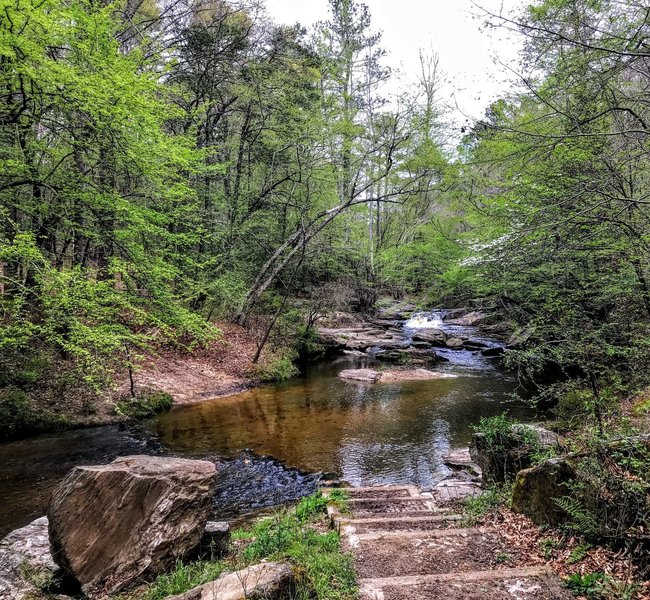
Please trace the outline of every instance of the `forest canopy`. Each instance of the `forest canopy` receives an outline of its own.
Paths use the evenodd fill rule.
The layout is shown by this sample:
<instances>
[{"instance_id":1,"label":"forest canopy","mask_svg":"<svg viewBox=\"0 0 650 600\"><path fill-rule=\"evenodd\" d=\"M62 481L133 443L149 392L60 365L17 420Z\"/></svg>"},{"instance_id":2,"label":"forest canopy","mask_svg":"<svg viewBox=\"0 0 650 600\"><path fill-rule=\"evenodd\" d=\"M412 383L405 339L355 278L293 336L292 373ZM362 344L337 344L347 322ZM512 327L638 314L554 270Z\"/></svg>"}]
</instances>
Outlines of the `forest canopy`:
<instances>
[{"instance_id":1,"label":"forest canopy","mask_svg":"<svg viewBox=\"0 0 650 600\"><path fill-rule=\"evenodd\" d=\"M490 25L515 30L527 40L519 71L523 89L494 102L484 117L463 132L449 131L439 93L442 74L435 55L421 54L417 83L399 94L388 95L385 50L367 7L356 0L329 0L330 19L309 28L273 24L258 2L214 0L64 0L2 0L0 14L0 354L0 387L22 390L58 365L99 390L130 365L133 355L161 344L188 350L220 337L218 322L295 321L299 330L287 343L301 348L311 306L371 311L379 295L417 298L425 305L463 304L478 297L493 304L524 341L506 360L545 397L554 398L569 386L589 390L597 407L608 394L629 394L648 385L650 341L648 127L650 100L650 34L647 9L639 2L539 0L512 17L484 12Z\"/></svg>"}]
</instances>

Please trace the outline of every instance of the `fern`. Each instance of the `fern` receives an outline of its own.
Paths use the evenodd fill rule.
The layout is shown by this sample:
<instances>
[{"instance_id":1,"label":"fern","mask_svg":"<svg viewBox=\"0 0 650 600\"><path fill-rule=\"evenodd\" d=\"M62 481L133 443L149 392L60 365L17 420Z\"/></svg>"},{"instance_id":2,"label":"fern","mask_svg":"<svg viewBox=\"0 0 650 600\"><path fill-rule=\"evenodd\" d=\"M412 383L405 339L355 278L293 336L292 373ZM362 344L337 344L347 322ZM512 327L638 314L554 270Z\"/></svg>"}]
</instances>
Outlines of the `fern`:
<instances>
[{"instance_id":1,"label":"fern","mask_svg":"<svg viewBox=\"0 0 650 600\"><path fill-rule=\"evenodd\" d=\"M566 526L573 531L586 535L595 535L599 532L598 522L594 515L577 500L569 496L558 498L553 501L569 516L570 521Z\"/></svg>"}]
</instances>

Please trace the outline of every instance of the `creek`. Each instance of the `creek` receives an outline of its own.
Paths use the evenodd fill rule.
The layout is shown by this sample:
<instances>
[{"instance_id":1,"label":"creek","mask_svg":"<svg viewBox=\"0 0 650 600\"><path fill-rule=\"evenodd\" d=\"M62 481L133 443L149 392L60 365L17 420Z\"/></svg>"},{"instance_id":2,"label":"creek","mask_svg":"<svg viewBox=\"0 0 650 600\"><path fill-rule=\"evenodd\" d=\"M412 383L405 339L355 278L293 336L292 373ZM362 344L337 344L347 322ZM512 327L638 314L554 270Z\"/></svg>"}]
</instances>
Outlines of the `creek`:
<instances>
[{"instance_id":1,"label":"creek","mask_svg":"<svg viewBox=\"0 0 650 600\"><path fill-rule=\"evenodd\" d=\"M507 412L520 421L533 421L538 415L529 405L511 396L517 384L513 376L499 367L497 359L484 357L479 350L436 349L448 362L436 366L436 370L454 374L454 378L393 383L364 384L341 380L337 375L343 369L376 366L373 357L343 356L310 366L302 377L282 384L264 385L230 397L175 407L162 416L134 427L110 426L48 434L0 445L0 537L44 513L53 486L75 465L104 463L125 454L162 453L215 460L221 473L214 507L217 516L228 518L295 499L314 490L321 473L339 477L352 485L415 484L426 490L450 473L441 458L448 450L467 445L480 418ZM416 315L402 326L407 340L418 328L440 326L450 335L464 335L492 347L498 343L481 336L476 329L444 325L441 312Z\"/></svg>"}]
</instances>

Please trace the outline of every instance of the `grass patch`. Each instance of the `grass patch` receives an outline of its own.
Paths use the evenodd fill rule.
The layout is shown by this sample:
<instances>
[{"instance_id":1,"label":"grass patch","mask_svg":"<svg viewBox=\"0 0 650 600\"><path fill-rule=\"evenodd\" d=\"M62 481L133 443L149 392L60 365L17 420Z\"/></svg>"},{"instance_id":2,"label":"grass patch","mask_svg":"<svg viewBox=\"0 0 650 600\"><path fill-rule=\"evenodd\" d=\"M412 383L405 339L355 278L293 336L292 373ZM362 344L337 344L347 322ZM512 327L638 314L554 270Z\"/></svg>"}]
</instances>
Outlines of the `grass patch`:
<instances>
[{"instance_id":1,"label":"grass patch","mask_svg":"<svg viewBox=\"0 0 650 600\"><path fill-rule=\"evenodd\" d=\"M511 486L507 484L494 484L489 487L480 495L464 499L462 506L462 516L461 527L472 527L476 525L483 516L503 506L509 506L511 497Z\"/></svg>"},{"instance_id":2,"label":"grass patch","mask_svg":"<svg viewBox=\"0 0 650 600\"><path fill-rule=\"evenodd\" d=\"M296 575L296 588L292 597L298 600L354 600L357 596L357 584L351 556L341 551L338 533L329 529L326 514L328 499L319 492L301 500L294 508L281 510L272 516L264 519L250 527L233 531L231 536L237 548L234 554L222 560L187 563L180 563L169 573L160 576L145 590L123 598L151 600L161 600L169 596L182 593L202 584L217 579L223 572L239 570L263 560L288 562L292 564ZM344 493L337 493L335 502L345 502Z\"/></svg>"}]
</instances>

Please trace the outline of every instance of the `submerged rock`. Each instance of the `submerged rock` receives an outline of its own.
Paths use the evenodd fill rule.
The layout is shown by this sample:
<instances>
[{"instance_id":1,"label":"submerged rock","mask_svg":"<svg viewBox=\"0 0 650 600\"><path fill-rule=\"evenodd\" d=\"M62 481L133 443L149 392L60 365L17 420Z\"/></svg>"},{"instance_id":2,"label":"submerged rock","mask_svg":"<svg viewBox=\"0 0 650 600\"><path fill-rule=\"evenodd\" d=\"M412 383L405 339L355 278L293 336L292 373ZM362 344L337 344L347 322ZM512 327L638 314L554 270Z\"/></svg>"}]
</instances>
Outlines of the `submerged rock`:
<instances>
[{"instance_id":1,"label":"submerged rock","mask_svg":"<svg viewBox=\"0 0 650 600\"><path fill-rule=\"evenodd\" d=\"M167 457L131 456L119 458L107 465L75 467L54 491L48 513L52 556L59 565L78 580L85 594L91 597L101 597L127 588L143 580L150 579L167 570L198 547L210 512L214 486L215 465L210 462Z\"/></svg>"},{"instance_id":2,"label":"submerged rock","mask_svg":"<svg viewBox=\"0 0 650 600\"><path fill-rule=\"evenodd\" d=\"M431 380L456 378L455 375L427 370L429 369L417 368L419 369L407 369L379 371L368 369L353 369L341 371L339 378L358 381L366 383L415 381L416 380Z\"/></svg>"},{"instance_id":3,"label":"submerged rock","mask_svg":"<svg viewBox=\"0 0 650 600\"><path fill-rule=\"evenodd\" d=\"M32 600L50 597L41 590L49 587L56 577L59 568L51 556L48 532L48 518L42 517L25 526L10 533L0 541L0 598L10 600Z\"/></svg>"},{"instance_id":4,"label":"submerged rock","mask_svg":"<svg viewBox=\"0 0 650 600\"><path fill-rule=\"evenodd\" d=\"M239 571L224 574L217 579L202 585L182 594L170 598L167 600L233 600L256 599L273 600L290 597L289 595L294 582L294 576L290 566L283 563L268 562L255 565Z\"/></svg>"},{"instance_id":5,"label":"submerged rock","mask_svg":"<svg viewBox=\"0 0 650 600\"><path fill-rule=\"evenodd\" d=\"M270 507L294 501L314 493L318 488L318 484L323 475L322 473L309 473L289 466L271 457L259 455L247 450L232 458L212 457L217 464L216 491L213 500L213 508L212 519L229 519ZM332 478L337 479L340 474L331 474Z\"/></svg>"}]
</instances>

